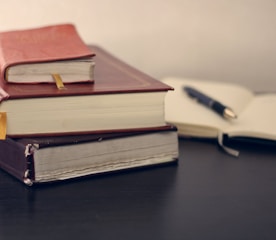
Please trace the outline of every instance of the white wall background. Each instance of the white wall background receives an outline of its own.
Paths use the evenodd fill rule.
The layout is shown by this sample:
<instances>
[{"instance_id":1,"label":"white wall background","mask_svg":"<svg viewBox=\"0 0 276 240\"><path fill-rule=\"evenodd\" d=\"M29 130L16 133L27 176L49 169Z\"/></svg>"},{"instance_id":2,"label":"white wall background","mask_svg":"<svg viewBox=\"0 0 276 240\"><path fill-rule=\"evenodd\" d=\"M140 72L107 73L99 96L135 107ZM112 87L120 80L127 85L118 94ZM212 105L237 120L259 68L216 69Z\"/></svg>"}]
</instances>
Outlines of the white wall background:
<instances>
[{"instance_id":1,"label":"white wall background","mask_svg":"<svg viewBox=\"0 0 276 240\"><path fill-rule=\"evenodd\" d=\"M274 89L268 89L276 91L276 0L149 0L145 1L137 0L30 0L23 1L15 0L0 0L0 31L28 28L59 23L70 22L75 24L82 38L88 43L98 44L105 48L125 61L135 66L139 69L159 79L168 76L177 76L239 82L249 81L247 85L256 90L267 90L267 82L274 82Z\"/></svg>"}]
</instances>

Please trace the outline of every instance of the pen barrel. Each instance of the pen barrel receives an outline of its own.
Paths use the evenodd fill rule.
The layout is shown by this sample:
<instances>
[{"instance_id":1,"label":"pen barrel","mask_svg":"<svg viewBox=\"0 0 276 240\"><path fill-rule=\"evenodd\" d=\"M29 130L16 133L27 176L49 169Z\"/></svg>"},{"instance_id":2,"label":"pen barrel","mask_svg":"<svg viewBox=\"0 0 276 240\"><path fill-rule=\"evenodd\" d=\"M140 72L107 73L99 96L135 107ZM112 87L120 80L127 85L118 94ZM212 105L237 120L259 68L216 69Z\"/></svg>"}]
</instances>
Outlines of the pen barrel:
<instances>
[{"instance_id":1,"label":"pen barrel","mask_svg":"<svg viewBox=\"0 0 276 240\"><path fill-rule=\"evenodd\" d=\"M213 110L222 115L224 114L225 106L220 103L216 101L213 101L211 105L210 106Z\"/></svg>"}]
</instances>

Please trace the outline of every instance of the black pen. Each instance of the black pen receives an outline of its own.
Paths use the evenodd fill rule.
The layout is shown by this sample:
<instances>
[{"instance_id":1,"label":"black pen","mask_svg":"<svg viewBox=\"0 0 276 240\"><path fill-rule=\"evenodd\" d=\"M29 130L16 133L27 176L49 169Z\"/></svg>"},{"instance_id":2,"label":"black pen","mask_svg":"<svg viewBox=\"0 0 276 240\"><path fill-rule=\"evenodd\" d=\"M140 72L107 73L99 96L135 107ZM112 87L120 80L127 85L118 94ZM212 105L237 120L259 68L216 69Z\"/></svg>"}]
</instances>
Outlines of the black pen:
<instances>
[{"instance_id":1,"label":"black pen","mask_svg":"<svg viewBox=\"0 0 276 240\"><path fill-rule=\"evenodd\" d=\"M201 103L206 106L210 108L225 118L230 119L238 118L237 117L237 116L233 111L232 109L224 105L218 101L193 88L192 87L184 86L183 88L187 93L189 96L196 99Z\"/></svg>"}]
</instances>

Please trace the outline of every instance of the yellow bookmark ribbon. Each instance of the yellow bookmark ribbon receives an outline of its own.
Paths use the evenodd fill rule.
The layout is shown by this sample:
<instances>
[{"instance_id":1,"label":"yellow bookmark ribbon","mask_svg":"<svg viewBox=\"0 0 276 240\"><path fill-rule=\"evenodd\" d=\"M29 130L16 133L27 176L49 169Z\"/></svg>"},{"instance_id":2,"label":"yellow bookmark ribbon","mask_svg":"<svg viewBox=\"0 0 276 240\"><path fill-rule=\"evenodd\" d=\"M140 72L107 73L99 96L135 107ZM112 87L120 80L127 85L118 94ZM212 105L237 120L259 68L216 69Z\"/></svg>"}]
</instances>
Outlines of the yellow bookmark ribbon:
<instances>
[{"instance_id":1,"label":"yellow bookmark ribbon","mask_svg":"<svg viewBox=\"0 0 276 240\"><path fill-rule=\"evenodd\" d=\"M64 89L65 89L65 87L62 80L61 76L58 74L52 74L52 76L55 81L57 88L61 90Z\"/></svg>"},{"instance_id":2,"label":"yellow bookmark ribbon","mask_svg":"<svg viewBox=\"0 0 276 240\"><path fill-rule=\"evenodd\" d=\"M0 112L0 140L4 140L6 139L7 123L7 116L6 112Z\"/></svg>"}]
</instances>

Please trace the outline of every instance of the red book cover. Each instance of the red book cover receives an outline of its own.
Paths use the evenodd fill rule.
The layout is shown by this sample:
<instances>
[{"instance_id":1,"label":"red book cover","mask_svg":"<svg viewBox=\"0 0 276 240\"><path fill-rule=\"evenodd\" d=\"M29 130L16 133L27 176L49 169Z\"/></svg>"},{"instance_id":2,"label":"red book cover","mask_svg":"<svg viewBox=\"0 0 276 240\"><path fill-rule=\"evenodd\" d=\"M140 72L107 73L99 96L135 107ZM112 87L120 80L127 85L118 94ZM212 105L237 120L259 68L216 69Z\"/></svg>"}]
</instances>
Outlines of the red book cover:
<instances>
[{"instance_id":1,"label":"red book cover","mask_svg":"<svg viewBox=\"0 0 276 240\"><path fill-rule=\"evenodd\" d=\"M65 89L59 89L53 84L46 83L30 84L22 84L8 83L4 81L0 82L1 86L1 97L0 112L7 114L6 123L1 127L7 131L1 135L13 136L16 137L30 135L62 135L70 133L77 134L90 132L130 129L137 128L142 129L154 127L159 127L165 125L164 114L164 97L168 90L172 90L171 87L151 77L132 67L120 60L101 48L96 46L90 46L91 51L97 55L94 57L96 64L94 75L94 83L75 83L65 84Z\"/></svg>"},{"instance_id":2,"label":"red book cover","mask_svg":"<svg viewBox=\"0 0 276 240\"><path fill-rule=\"evenodd\" d=\"M88 83L77 83L67 84L65 90L60 90L53 84L49 84L45 83L41 84L14 84L5 82L2 77L0 83L2 89L0 89L0 101L6 99L34 98L49 97L71 96L76 95L108 94L113 93L147 92L172 90L171 87L153 78L130 66L98 46L90 46L90 50L95 54L94 60L96 64L95 68L94 77L95 81L94 84Z\"/></svg>"},{"instance_id":3,"label":"red book cover","mask_svg":"<svg viewBox=\"0 0 276 240\"><path fill-rule=\"evenodd\" d=\"M7 68L19 64L49 62L54 61L69 60L85 58L90 58L95 55L81 39L74 25L70 24L62 24L58 25L55 25L37 28L20 30L9 31L0 33L0 61L1 81L4 81Z\"/></svg>"}]
</instances>

